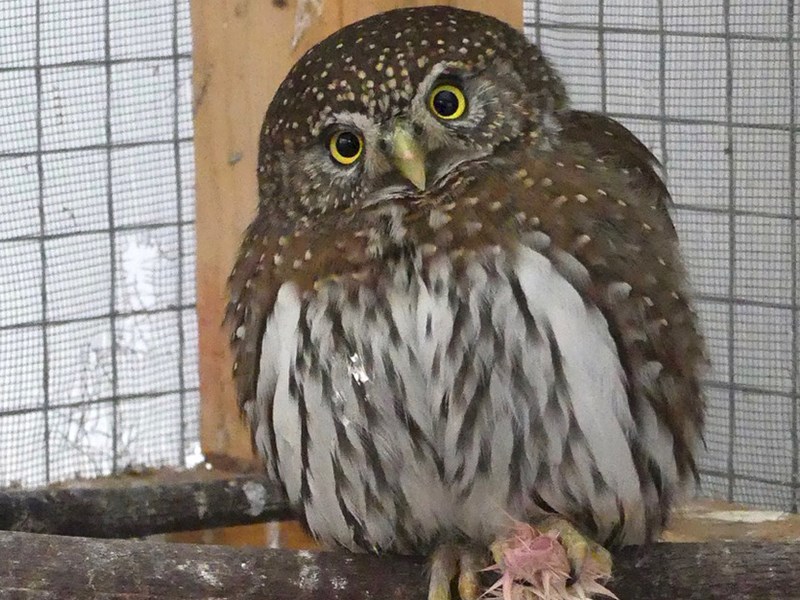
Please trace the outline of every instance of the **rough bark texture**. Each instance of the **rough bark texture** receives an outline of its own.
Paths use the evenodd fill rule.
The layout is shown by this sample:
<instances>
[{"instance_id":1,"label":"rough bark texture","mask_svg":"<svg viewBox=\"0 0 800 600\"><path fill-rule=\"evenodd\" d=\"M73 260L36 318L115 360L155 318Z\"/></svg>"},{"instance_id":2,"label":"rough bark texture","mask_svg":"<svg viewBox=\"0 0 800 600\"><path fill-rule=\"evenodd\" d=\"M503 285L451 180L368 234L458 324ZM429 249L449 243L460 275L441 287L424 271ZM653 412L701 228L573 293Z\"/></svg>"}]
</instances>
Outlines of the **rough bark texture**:
<instances>
[{"instance_id":1,"label":"rough bark texture","mask_svg":"<svg viewBox=\"0 0 800 600\"><path fill-rule=\"evenodd\" d=\"M277 485L257 476L243 476L227 479L155 484L151 482L139 484L60 488L20 491L0 491L0 530L107 538L137 537L154 534L245 524L290 518L285 499Z\"/></svg>"},{"instance_id":2,"label":"rough bark texture","mask_svg":"<svg viewBox=\"0 0 800 600\"><path fill-rule=\"evenodd\" d=\"M288 508L280 491L264 477L253 475L209 480L212 474L181 474L182 480L133 483L128 479L76 487L26 491L0 491L0 528L13 530L0 533L0 598L178 598L363 599L424 599L426 571L424 560L302 551L298 552L115 540L106 541L26 533L41 532L104 538L138 536L190 529L268 521L288 516ZM742 599L800 599L800 545L765 542L715 542L711 543L664 543L645 548L629 548L618 555L612 587L621 600ZM734 514L719 510L712 515Z\"/></svg>"},{"instance_id":3,"label":"rough bark texture","mask_svg":"<svg viewBox=\"0 0 800 600\"><path fill-rule=\"evenodd\" d=\"M298 552L116 540L96 540L0 531L0 596L4 598L59 599L77 598L262 599L278 600L343 599L419 600L425 597L426 569L423 559L353 555L343 552ZM646 549L630 548L617 556L616 577L610 586L622 600L727 600L800 598L800 545L738 542L705 544L656 544Z\"/></svg>"}]
</instances>

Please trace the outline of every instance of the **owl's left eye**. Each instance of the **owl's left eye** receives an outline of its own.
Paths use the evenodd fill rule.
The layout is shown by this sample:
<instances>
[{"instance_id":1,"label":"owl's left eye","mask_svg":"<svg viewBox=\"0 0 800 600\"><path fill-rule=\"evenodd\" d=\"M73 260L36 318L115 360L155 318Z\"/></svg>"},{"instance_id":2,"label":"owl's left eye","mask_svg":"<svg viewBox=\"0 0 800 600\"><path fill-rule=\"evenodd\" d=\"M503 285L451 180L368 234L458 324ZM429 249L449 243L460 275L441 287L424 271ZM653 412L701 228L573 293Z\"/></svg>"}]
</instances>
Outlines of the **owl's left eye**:
<instances>
[{"instance_id":1,"label":"owl's left eye","mask_svg":"<svg viewBox=\"0 0 800 600\"><path fill-rule=\"evenodd\" d=\"M451 84L442 84L434 88L429 97L429 106L432 113L439 118L446 120L452 120L457 119L463 115L467 108L467 104L465 96L463 92L458 86Z\"/></svg>"},{"instance_id":2,"label":"owl's left eye","mask_svg":"<svg viewBox=\"0 0 800 600\"><path fill-rule=\"evenodd\" d=\"M363 139L357 134L351 131L342 131L334 133L330 138L329 143L329 149L332 159L336 162L343 165L348 165L352 164L359 158L363 151Z\"/></svg>"}]
</instances>

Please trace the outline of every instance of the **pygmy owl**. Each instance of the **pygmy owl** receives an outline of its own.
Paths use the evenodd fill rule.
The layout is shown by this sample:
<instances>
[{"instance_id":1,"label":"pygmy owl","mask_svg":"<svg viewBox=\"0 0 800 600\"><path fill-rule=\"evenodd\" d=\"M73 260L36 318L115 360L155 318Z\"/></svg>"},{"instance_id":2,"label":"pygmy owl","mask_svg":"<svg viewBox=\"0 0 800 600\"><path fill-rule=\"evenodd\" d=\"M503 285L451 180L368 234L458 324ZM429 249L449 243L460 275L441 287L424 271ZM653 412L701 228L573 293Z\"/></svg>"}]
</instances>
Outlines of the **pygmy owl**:
<instances>
[{"instance_id":1,"label":"pygmy owl","mask_svg":"<svg viewBox=\"0 0 800 600\"><path fill-rule=\"evenodd\" d=\"M669 196L651 152L622 125L602 115L571 110L563 83L538 48L513 28L486 15L445 7L398 9L345 27L307 52L284 79L265 115L258 159L259 205L231 275L228 315L239 404L251 428L254 445L313 534L323 542L359 551L433 554L430 597L449 598L450 579L457 577L465 599L477 594L475 571L485 565L481 553L516 520L559 530L574 570L602 545L643 543L659 533L680 490L695 477L694 451L702 430L704 404L698 380L705 355L667 207Z\"/></svg>"}]
</instances>

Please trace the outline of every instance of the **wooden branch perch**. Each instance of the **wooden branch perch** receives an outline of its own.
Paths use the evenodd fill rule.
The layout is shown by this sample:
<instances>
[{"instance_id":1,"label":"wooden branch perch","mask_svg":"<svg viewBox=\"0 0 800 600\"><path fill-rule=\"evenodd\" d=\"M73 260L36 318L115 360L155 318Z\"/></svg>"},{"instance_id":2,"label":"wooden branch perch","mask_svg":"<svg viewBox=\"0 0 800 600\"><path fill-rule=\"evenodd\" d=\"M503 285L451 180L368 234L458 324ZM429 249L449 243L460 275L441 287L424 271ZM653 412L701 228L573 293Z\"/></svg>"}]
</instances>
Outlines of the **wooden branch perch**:
<instances>
[{"instance_id":1,"label":"wooden branch perch","mask_svg":"<svg viewBox=\"0 0 800 600\"><path fill-rule=\"evenodd\" d=\"M424 559L349 554L345 552L301 552L122 540L97 540L0 531L0 595L32 599L70 598L251 599L268 600L341 599L419 600L425 597L426 571ZM630 548L617 555L616 576L610 586L621 600L704 600L788 599L800 597L800 545L745 542L704 544L656 544L646 549Z\"/></svg>"},{"instance_id":2,"label":"wooden branch perch","mask_svg":"<svg viewBox=\"0 0 800 600\"><path fill-rule=\"evenodd\" d=\"M101 538L136 536L273 520L288 517L288 507L278 487L263 477L251 475L209 480L209 475L187 473L190 481L115 480L102 485L23 491L0 491L0 528L13 530L0 533L0 598L10 591L23 598L192 598L346 599L424 599L426 570L423 559L353 555L342 552L297 552L146 542L92 540L23 532L43 532ZM640 600L800 598L800 545L763 542L699 543L673 543L626 549L618 555L611 588L623 600Z\"/></svg>"},{"instance_id":3,"label":"wooden branch perch","mask_svg":"<svg viewBox=\"0 0 800 600\"><path fill-rule=\"evenodd\" d=\"M291 518L286 501L277 485L260 476L241 476L232 478L165 483L149 481L134 483L125 478L103 486L56 488L20 491L0 491L0 530L105 538L120 538L246 524Z\"/></svg>"}]
</instances>

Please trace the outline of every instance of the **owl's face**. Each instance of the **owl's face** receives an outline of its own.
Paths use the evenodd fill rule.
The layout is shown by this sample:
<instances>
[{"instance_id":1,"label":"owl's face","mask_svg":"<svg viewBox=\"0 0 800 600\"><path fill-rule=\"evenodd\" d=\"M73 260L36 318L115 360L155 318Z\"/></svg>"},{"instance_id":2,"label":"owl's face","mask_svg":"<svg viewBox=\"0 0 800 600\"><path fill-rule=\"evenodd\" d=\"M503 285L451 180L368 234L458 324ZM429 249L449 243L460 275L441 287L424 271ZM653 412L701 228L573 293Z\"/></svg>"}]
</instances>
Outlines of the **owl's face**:
<instances>
[{"instance_id":1,"label":"owl's face","mask_svg":"<svg viewBox=\"0 0 800 600\"><path fill-rule=\"evenodd\" d=\"M503 147L524 136L538 136L548 123L548 115L566 103L562 85L535 46L506 24L477 13L444 7L395 10L349 26L312 48L294 67L276 94L265 119L259 159L259 177L262 200L281 203L287 215L314 215L353 205L370 206L395 197L421 194L441 186L452 173L501 153Z\"/></svg>"}]
</instances>

